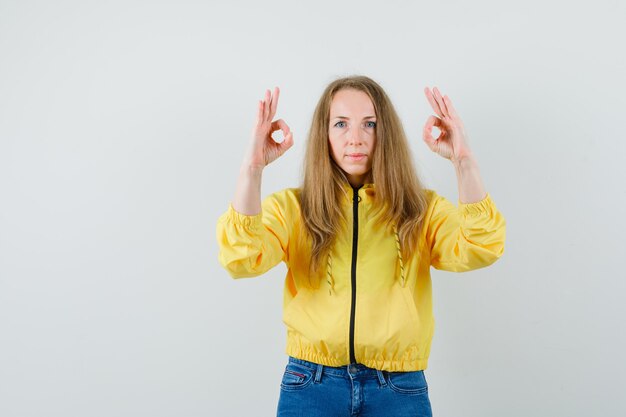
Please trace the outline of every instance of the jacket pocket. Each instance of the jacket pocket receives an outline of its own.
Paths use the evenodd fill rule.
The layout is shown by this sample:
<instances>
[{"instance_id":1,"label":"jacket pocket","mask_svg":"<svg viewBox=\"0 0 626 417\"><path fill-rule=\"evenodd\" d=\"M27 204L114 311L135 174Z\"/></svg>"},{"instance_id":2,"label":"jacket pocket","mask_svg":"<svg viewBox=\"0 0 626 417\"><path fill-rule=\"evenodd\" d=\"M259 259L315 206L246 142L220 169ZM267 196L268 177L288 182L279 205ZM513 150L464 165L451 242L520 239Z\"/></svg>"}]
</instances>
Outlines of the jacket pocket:
<instances>
[{"instance_id":1,"label":"jacket pocket","mask_svg":"<svg viewBox=\"0 0 626 417\"><path fill-rule=\"evenodd\" d=\"M355 340L358 357L369 359L391 361L415 361L421 359L424 351L425 330L409 288L396 284L389 287L381 289L377 292L371 292L359 294L356 304L357 315L355 333Z\"/></svg>"},{"instance_id":2,"label":"jacket pocket","mask_svg":"<svg viewBox=\"0 0 626 417\"><path fill-rule=\"evenodd\" d=\"M409 312L410 317L417 323L421 323L420 317L415 304L413 297L410 292L411 291L409 287L404 287L399 289L404 297L404 301Z\"/></svg>"},{"instance_id":3,"label":"jacket pocket","mask_svg":"<svg viewBox=\"0 0 626 417\"><path fill-rule=\"evenodd\" d=\"M287 328L288 334L293 338L290 342L293 352L312 354L316 356L327 356L335 360L345 352L345 338L348 320L345 315L347 310L349 314L349 307L345 302L345 297L329 296L322 290L313 290L303 287L284 309L283 320Z\"/></svg>"}]
</instances>

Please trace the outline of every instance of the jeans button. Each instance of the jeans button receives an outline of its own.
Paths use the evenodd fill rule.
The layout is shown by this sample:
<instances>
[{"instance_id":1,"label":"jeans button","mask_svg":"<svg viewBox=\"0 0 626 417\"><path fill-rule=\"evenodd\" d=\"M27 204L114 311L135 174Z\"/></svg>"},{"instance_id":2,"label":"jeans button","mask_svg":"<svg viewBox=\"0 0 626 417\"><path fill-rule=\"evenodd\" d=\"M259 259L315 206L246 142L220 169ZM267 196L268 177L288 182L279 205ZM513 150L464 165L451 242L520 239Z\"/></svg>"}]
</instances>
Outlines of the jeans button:
<instances>
[{"instance_id":1,"label":"jeans button","mask_svg":"<svg viewBox=\"0 0 626 417\"><path fill-rule=\"evenodd\" d=\"M355 365L350 364L348 368L348 369L351 374L355 374L357 373L357 369Z\"/></svg>"}]
</instances>

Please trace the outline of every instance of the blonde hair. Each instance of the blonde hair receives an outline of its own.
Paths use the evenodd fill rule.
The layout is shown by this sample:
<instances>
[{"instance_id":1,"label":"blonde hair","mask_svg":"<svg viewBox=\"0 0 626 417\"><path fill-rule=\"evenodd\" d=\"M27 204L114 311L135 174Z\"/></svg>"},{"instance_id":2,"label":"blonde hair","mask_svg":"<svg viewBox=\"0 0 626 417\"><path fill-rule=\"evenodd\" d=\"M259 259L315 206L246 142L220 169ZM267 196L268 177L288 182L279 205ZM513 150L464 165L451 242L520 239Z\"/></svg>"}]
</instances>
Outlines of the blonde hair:
<instances>
[{"instance_id":1,"label":"blonde hair","mask_svg":"<svg viewBox=\"0 0 626 417\"><path fill-rule=\"evenodd\" d=\"M345 174L332 158L328 135L331 103L335 94L342 89L353 89L364 92L371 98L376 114L376 139L371 170L365 181L375 184L374 215L382 210L384 215L378 218L386 220L386 226L396 227L403 258L408 260L417 249L419 235L428 204L420 181L414 167L407 139L401 122L390 100L380 85L367 76L353 75L334 80L325 89L315 109L305 151L300 202L305 235L311 247L310 271L318 270L322 260L330 249L336 236L348 222L341 208L341 199L345 197L345 185L348 181Z\"/></svg>"}]
</instances>

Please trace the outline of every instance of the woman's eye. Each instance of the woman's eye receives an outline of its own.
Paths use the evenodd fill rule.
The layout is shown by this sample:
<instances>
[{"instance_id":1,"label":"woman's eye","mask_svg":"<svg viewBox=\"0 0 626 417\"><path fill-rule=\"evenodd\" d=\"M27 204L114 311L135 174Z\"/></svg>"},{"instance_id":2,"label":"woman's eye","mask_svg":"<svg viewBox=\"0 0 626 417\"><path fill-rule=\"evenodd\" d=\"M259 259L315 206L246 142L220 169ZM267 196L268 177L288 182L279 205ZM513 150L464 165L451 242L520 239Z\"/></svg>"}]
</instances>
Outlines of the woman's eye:
<instances>
[{"instance_id":1,"label":"woman's eye","mask_svg":"<svg viewBox=\"0 0 626 417\"><path fill-rule=\"evenodd\" d=\"M366 126L371 128L375 128L376 126L376 122L373 122L369 121L371 122L366 122ZM344 121L339 121L333 126L337 127L344 127L345 123ZM340 125L341 123L341 126Z\"/></svg>"}]
</instances>

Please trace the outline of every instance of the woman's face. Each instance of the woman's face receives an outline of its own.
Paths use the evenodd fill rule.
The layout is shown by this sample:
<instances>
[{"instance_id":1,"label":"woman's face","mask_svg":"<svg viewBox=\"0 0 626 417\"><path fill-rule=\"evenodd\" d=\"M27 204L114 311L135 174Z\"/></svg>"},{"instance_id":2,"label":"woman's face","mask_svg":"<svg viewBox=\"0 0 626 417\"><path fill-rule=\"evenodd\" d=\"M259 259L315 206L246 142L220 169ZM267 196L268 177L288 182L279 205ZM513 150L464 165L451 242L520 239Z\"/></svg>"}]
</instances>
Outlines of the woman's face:
<instances>
[{"instance_id":1,"label":"woman's face","mask_svg":"<svg viewBox=\"0 0 626 417\"><path fill-rule=\"evenodd\" d=\"M354 186L362 185L371 168L376 136L376 118L373 104L367 94L361 91L352 89L343 89L335 93L330 107L329 140L333 159L346 174L350 183Z\"/></svg>"}]
</instances>

